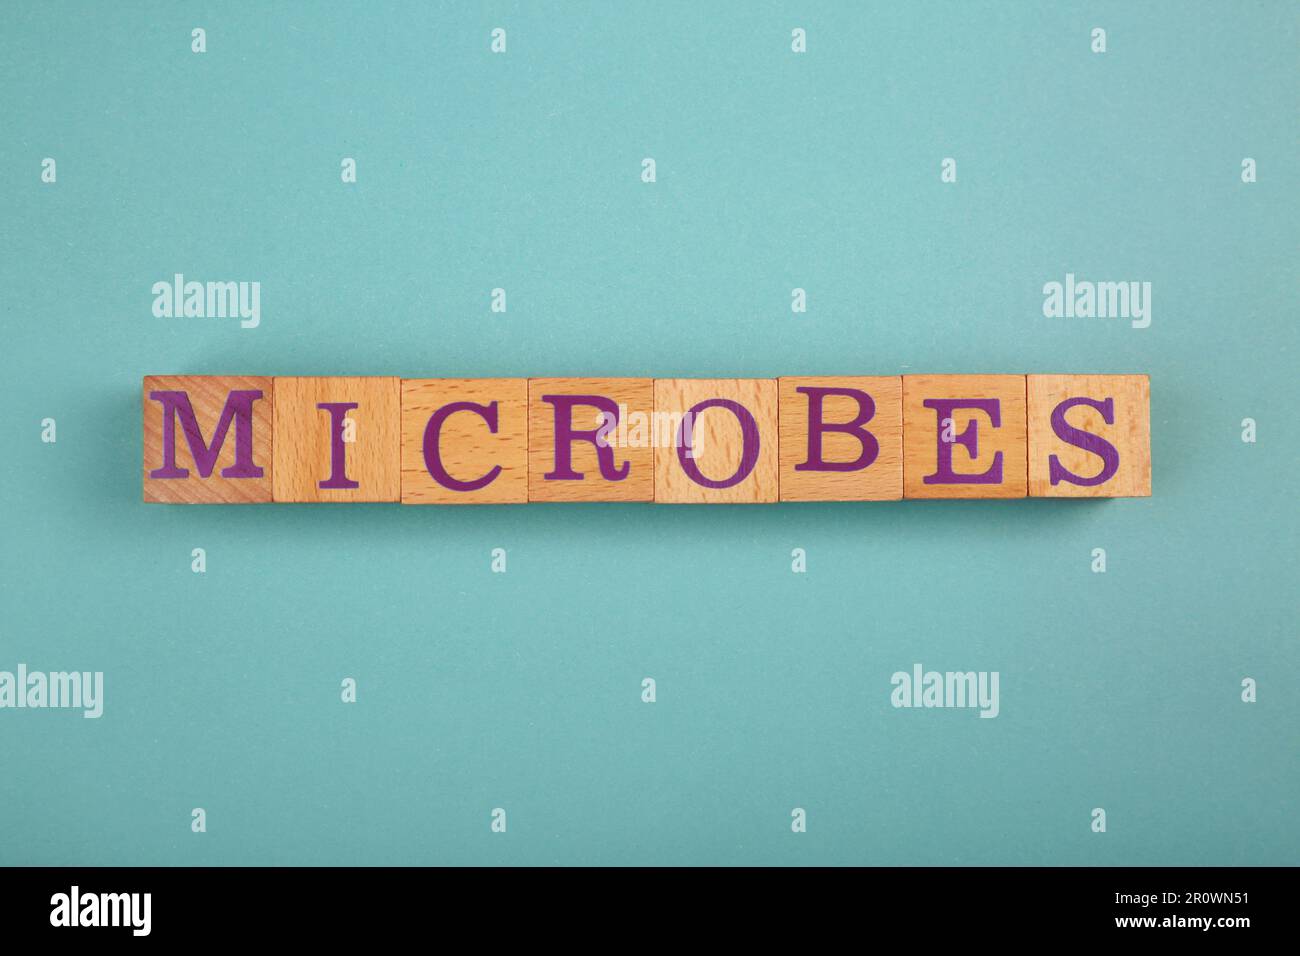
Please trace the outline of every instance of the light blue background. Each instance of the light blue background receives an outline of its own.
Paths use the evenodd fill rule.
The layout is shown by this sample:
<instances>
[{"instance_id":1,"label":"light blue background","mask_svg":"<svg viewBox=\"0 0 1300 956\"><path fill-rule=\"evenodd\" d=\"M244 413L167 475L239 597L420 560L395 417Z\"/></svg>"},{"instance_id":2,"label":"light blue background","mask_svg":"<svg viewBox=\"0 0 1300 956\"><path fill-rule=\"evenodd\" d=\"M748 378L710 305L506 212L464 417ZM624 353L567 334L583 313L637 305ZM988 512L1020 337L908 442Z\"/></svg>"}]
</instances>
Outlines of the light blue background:
<instances>
[{"instance_id":1,"label":"light blue background","mask_svg":"<svg viewBox=\"0 0 1300 956\"><path fill-rule=\"evenodd\" d=\"M1297 24L1293 3L1269 3L593 4L12 4L0 29L0 287L4 344L0 668L104 670L106 714L0 710L0 862L53 864L438 863L1296 864L1300 857L1296 618ZM149 373L756 376L906 372L1141 371L1151 374L1155 497L1146 500L683 507L143 506L140 489L140 377ZM891 708L889 675L920 661L928 668L1001 671L1001 716ZM150 286L175 274L263 283L263 325L152 317ZM1042 285L1065 276L1153 282L1153 325L1042 317ZM509 549L509 574L488 572L493 547ZM359 703L339 703L343 677L359 680ZM494 26L508 29L508 54L488 52ZM489 832L492 807L508 809L508 834ZM1240 702L1242 677L1259 680L1259 703ZM1107 28L1109 53L1090 52L1092 26ZM208 833L190 833L190 808L207 809ZM359 182L339 182L343 156L357 158ZM508 289L509 313L488 311L495 286ZM189 52L193 26L207 28L208 53ZM808 289L808 314L790 313L793 287ZM58 419L58 444L40 443L43 417ZM1240 420L1258 419L1259 443L1242 444ZM1108 550L1109 573L1090 573L1092 548ZM944 156L958 159L958 183L939 182ZM58 159L57 184L39 182L44 156ZM808 550L808 574L790 573L793 547ZM789 52L793 27L808 30L808 53ZM1258 160L1259 183L1240 182L1244 156ZM193 547L207 549L207 575L190 573ZM808 833L790 832L794 806L808 809ZM644 156L658 160L658 183L639 181ZM644 676L658 680L658 703L639 701ZM1108 833L1089 831L1096 806L1108 810Z\"/></svg>"}]
</instances>

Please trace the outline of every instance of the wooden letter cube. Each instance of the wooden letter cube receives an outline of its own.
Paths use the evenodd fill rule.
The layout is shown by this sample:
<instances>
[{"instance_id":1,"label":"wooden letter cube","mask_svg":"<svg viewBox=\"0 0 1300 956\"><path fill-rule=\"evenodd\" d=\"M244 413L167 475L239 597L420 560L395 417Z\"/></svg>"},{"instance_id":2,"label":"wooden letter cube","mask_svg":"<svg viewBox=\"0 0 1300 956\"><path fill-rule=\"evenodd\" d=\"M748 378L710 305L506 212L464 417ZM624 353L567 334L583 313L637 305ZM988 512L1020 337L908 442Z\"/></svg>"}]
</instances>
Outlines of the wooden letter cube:
<instances>
[{"instance_id":1,"label":"wooden letter cube","mask_svg":"<svg viewBox=\"0 0 1300 956\"><path fill-rule=\"evenodd\" d=\"M402 426L401 499L404 504L478 504L527 503L528 495L528 380L517 379L418 379L402 381Z\"/></svg>"},{"instance_id":2,"label":"wooden letter cube","mask_svg":"<svg viewBox=\"0 0 1300 956\"><path fill-rule=\"evenodd\" d=\"M150 376L143 378L143 493L145 502L184 503L256 503L272 501L273 379L268 377L211 376Z\"/></svg>"},{"instance_id":3,"label":"wooden letter cube","mask_svg":"<svg viewBox=\"0 0 1300 956\"><path fill-rule=\"evenodd\" d=\"M904 456L904 498L1019 498L1027 495L1026 379L1022 375L903 375Z\"/></svg>"},{"instance_id":4,"label":"wooden letter cube","mask_svg":"<svg viewBox=\"0 0 1300 956\"><path fill-rule=\"evenodd\" d=\"M776 379L666 379L655 381L654 426L655 478L655 501L663 503L775 503L779 496L778 392Z\"/></svg>"},{"instance_id":5,"label":"wooden letter cube","mask_svg":"<svg viewBox=\"0 0 1300 956\"><path fill-rule=\"evenodd\" d=\"M1038 497L1130 497L1151 495L1149 380L1146 375L1029 375L1028 382L1029 464L1029 494Z\"/></svg>"},{"instance_id":6,"label":"wooden letter cube","mask_svg":"<svg viewBox=\"0 0 1300 956\"><path fill-rule=\"evenodd\" d=\"M529 378L528 497L533 502L622 501L654 501L654 458L650 440L650 422L653 405L653 381L645 378Z\"/></svg>"},{"instance_id":7,"label":"wooden letter cube","mask_svg":"<svg viewBox=\"0 0 1300 956\"><path fill-rule=\"evenodd\" d=\"M395 377L276 377L275 382L273 499L277 502L394 502L400 500L401 393L400 380Z\"/></svg>"},{"instance_id":8,"label":"wooden letter cube","mask_svg":"<svg viewBox=\"0 0 1300 956\"><path fill-rule=\"evenodd\" d=\"M903 493L902 444L902 377L883 377L783 377L779 379L780 493L781 501L853 501L902 499Z\"/></svg>"}]
</instances>

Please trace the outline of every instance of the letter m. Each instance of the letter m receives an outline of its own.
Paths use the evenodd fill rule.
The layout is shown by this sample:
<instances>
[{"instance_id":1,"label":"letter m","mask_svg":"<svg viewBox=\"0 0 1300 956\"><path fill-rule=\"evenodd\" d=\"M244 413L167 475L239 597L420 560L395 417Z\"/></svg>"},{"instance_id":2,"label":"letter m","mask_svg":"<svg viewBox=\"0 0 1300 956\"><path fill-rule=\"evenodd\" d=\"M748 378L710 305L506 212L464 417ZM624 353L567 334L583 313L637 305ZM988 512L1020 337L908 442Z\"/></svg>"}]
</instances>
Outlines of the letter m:
<instances>
[{"instance_id":1,"label":"letter m","mask_svg":"<svg viewBox=\"0 0 1300 956\"><path fill-rule=\"evenodd\" d=\"M1130 318L1130 298L1129 291L1130 287L1128 282L1098 282L1097 289L1098 313L1099 317L1122 318Z\"/></svg>"},{"instance_id":2,"label":"letter m","mask_svg":"<svg viewBox=\"0 0 1300 956\"><path fill-rule=\"evenodd\" d=\"M133 911L132 898L126 893L113 894L105 893L101 895L101 925L115 927L127 926L131 924L131 916Z\"/></svg>"},{"instance_id":3,"label":"letter m","mask_svg":"<svg viewBox=\"0 0 1300 956\"><path fill-rule=\"evenodd\" d=\"M253 403L264 396L261 390L233 390L228 393L221 415L214 429L211 444L206 443L187 393L183 391L151 391L148 397L162 405L163 422L162 441L163 466L150 472L150 478L187 478L189 471L178 466L176 459L176 420L180 421L195 466L202 478L210 477L219 457L232 422L235 422L235 462L220 471L223 478L263 478L264 470L253 463Z\"/></svg>"}]
</instances>

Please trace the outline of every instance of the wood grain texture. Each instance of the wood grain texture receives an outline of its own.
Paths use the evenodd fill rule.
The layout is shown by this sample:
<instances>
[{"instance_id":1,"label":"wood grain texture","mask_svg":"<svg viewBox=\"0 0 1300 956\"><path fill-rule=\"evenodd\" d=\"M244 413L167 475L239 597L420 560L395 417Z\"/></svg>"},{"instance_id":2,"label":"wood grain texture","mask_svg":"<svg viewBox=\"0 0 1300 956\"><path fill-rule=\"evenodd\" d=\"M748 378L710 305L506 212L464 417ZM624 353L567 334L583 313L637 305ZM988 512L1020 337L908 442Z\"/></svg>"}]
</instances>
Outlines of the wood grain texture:
<instances>
[{"instance_id":1,"label":"wood grain texture","mask_svg":"<svg viewBox=\"0 0 1300 956\"><path fill-rule=\"evenodd\" d=\"M529 501L538 502L623 501L654 501L654 455L648 439L648 427L653 407L653 380L646 378L529 378L529 457L528 480ZM591 441L575 440L570 445L572 474L581 474L581 479L550 477L561 473L557 471L555 434L558 408L545 396L603 396L619 407L620 425L625 418L628 428L612 431L608 439L614 469L620 470L625 462L630 466L626 478L606 481L599 466L597 447ZM578 404L568 409L570 426L575 431L591 431L598 428L599 408ZM642 419L645 423L639 434L634 424Z\"/></svg>"},{"instance_id":2,"label":"wood grain texture","mask_svg":"<svg viewBox=\"0 0 1300 956\"><path fill-rule=\"evenodd\" d=\"M778 388L776 379L661 379L654 382L655 440L655 501L662 503L773 503L779 499L779 449ZM738 403L752 415L757 431L753 466L743 479L725 488L706 487L691 477L681 463L675 441L678 423L698 403L718 399ZM716 482L729 482L743 469L744 436L740 419L731 409L715 406L702 410L692 426L692 444L698 454L691 460L705 479Z\"/></svg>"},{"instance_id":3,"label":"wood grain texture","mask_svg":"<svg viewBox=\"0 0 1300 956\"><path fill-rule=\"evenodd\" d=\"M277 502L391 502L400 501L401 395L400 380L395 377L276 377L275 382L273 499ZM357 483L357 488L323 488L319 485L331 477L333 432L331 415L318 404L357 402L345 415L355 422L355 441L345 444L346 478Z\"/></svg>"},{"instance_id":4,"label":"wood grain texture","mask_svg":"<svg viewBox=\"0 0 1300 956\"><path fill-rule=\"evenodd\" d=\"M902 377L841 376L837 377L783 377L779 379L780 493L781 501L841 501L900 500L903 495L902 437ZM871 417L860 427L874 437L877 445L876 457L867 465L852 471L809 470L797 467L809 463L809 410L813 397L799 388L852 389L867 394L873 405ZM822 430L820 442L821 462L852 464L864 455L863 439L847 431ZM862 413L862 405L857 397L842 395L825 395L821 399L821 422L828 424L854 422Z\"/></svg>"},{"instance_id":5,"label":"wood grain texture","mask_svg":"<svg viewBox=\"0 0 1300 956\"><path fill-rule=\"evenodd\" d=\"M904 473L904 498L943 499L1021 498L1027 495L1026 377L1022 375L903 375ZM994 484L939 480L947 476L939 472L940 419L946 417L941 410L925 406L927 400L996 400L1000 424L995 428L986 412L976 408L956 408L951 410L953 442L946 443L951 454L951 473L958 476L980 476L994 467L997 455L1001 454L1001 480ZM974 439L975 455L959 440L965 437Z\"/></svg>"},{"instance_id":6,"label":"wood grain texture","mask_svg":"<svg viewBox=\"0 0 1300 956\"><path fill-rule=\"evenodd\" d=\"M1029 375L1028 384L1029 495L1037 497L1131 497L1152 495L1151 474L1149 380L1147 375ZM1055 456L1058 467L1083 480L1100 477L1107 466L1101 455L1060 438L1052 426L1053 413L1060 404L1074 398L1086 398L1101 403L1110 402L1113 424L1106 424L1102 409L1075 403L1063 412L1065 426L1098 436L1119 452L1113 475L1098 485L1082 485L1058 472L1058 481L1053 485L1051 460Z\"/></svg>"},{"instance_id":7,"label":"wood grain texture","mask_svg":"<svg viewBox=\"0 0 1300 956\"><path fill-rule=\"evenodd\" d=\"M269 377L228 376L148 376L143 378L143 498L146 503L262 503L272 501L273 379ZM183 478L151 477L151 472L164 466L164 419L170 414L161 402L150 398L151 392L185 392L206 448L216 440L215 432L231 391L255 391L263 394L251 404L252 465L263 472L260 477L224 477L222 471L235 466L238 422L231 422L222 442L217 460L209 475L205 478L196 464L182 424L174 420L175 465L189 473Z\"/></svg>"},{"instance_id":8,"label":"wood grain texture","mask_svg":"<svg viewBox=\"0 0 1300 956\"><path fill-rule=\"evenodd\" d=\"M401 501L405 504L498 504L527 503L528 497L528 379L461 379L410 379L402 381ZM495 407L496 429L493 433L487 416L493 413L462 409L446 415L439 428L438 453L442 468L453 480L474 485L499 468L495 478L480 488L460 489L440 483L427 468L424 451L425 435L431 419L437 411L455 403L470 403L485 409Z\"/></svg>"}]
</instances>

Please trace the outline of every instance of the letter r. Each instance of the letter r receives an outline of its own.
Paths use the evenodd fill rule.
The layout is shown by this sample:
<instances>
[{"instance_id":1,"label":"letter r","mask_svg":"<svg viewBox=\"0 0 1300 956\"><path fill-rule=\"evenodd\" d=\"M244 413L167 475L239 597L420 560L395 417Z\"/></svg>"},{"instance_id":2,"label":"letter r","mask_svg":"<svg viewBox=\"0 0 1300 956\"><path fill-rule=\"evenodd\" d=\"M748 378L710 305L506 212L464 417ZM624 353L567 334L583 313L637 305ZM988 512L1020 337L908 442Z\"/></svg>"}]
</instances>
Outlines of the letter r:
<instances>
[{"instance_id":1,"label":"letter r","mask_svg":"<svg viewBox=\"0 0 1300 956\"><path fill-rule=\"evenodd\" d=\"M545 480L583 480L583 474L574 470L572 462L572 444L576 441L590 442L596 451L598 465L602 478L607 481L622 481L629 476L631 461L625 461L619 466L615 465L614 450L598 429L583 430L572 428L573 408L580 405L593 407L603 413L604 431L617 426L619 419L619 406L609 397L594 395L542 395L541 400L554 406L554 469L542 475Z\"/></svg>"}]
</instances>

